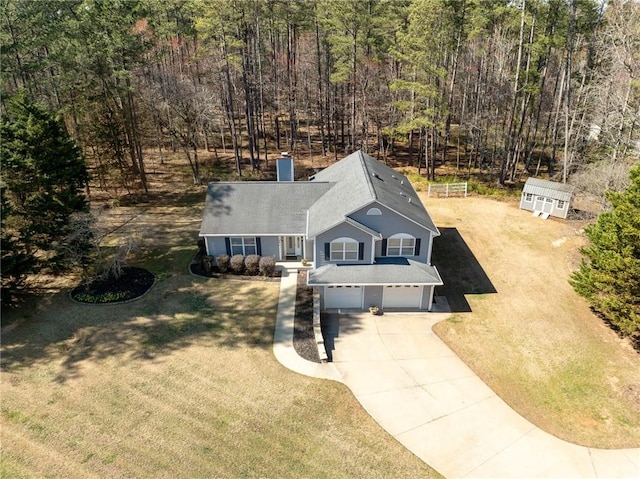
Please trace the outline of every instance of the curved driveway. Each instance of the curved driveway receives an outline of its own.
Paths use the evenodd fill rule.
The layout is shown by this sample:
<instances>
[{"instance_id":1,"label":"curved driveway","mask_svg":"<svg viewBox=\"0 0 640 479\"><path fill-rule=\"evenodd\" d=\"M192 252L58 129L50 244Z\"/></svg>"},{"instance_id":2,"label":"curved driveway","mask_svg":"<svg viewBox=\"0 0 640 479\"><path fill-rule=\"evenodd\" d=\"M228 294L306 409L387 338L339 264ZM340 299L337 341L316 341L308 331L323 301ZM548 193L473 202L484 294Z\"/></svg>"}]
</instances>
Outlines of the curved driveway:
<instances>
[{"instance_id":1,"label":"curved driveway","mask_svg":"<svg viewBox=\"0 0 640 479\"><path fill-rule=\"evenodd\" d=\"M284 365L304 374L339 380L348 386L361 404L378 423L408 449L448 478L612 478L640 478L640 449L608 450L594 449L571 444L544 432L517 414L485 384L432 332L433 324L448 317L446 313L389 313L382 316L372 316L367 313L335 315L330 318L334 336L333 363L318 365L292 355L293 319L290 296L295 294L294 274L284 274L282 281L274 348L275 355Z\"/></svg>"}]
</instances>

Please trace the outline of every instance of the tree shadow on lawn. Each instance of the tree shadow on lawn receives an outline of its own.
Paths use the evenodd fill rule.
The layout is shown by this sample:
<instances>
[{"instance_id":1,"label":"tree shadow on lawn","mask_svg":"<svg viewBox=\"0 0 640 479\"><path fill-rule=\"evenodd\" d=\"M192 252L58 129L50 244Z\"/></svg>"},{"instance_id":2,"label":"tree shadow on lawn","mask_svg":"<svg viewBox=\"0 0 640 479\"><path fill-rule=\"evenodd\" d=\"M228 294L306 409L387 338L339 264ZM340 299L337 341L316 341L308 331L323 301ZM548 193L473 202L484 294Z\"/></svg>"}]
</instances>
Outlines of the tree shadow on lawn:
<instances>
[{"instance_id":1,"label":"tree shadow on lawn","mask_svg":"<svg viewBox=\"0 0 640 479\"><path fill-rule=\"evenodd\" d=\"M156 285L148 295L135 302L109 305L87 305L71 303L66 292L56 294L42 300L30 318L3 336L1 365L3 371L13 371L41 365L59 363L55 380L61 384L81 375L82 362L89 360L95 363L117 355L132 361L157 361L177 350L186 348L198 341L208 341L212 347L235 348L268 348L272 346L275 311L275 302L265 301L265 295L259 286L246 285L241 302L235 299L232 293L235 286L215 280L206 280L205 290L211 288L214 292L208 298L199 293L198 285L204 281L184 275L172 277Z\"/></svg>"},{"instance_id":2,"label":"tree shadow on lawn","mask_svg":"<svg viewBox=\"0 0 640 479\"><path fill-rule=\"evenodd\" d=\"M484 294L497 293L496 289L473 253L456 228L440 228L441 237L435 239L432 256L433 263L437 268L445 285L437 287L436 295L442 295L447 298L452 312L471 312L471 308L464 295L471 294Z\"/></svg>"}]
</instances>

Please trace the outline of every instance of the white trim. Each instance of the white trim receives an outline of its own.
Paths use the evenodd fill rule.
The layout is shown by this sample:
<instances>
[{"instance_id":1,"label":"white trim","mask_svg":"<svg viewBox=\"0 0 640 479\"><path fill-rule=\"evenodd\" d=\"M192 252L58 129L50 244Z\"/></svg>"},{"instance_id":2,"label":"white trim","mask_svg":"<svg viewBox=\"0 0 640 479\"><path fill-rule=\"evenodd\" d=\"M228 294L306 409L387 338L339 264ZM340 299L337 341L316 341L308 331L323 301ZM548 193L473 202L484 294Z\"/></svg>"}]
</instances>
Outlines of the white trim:
<instances>
[{"instance_id":1,"label":"white trim","mask_svg":"<svg viewBox=\"0 0 640 479\"><path fill-rule=\"evenodd\" d=\"M233 256L237 254L242 254L243 256L247 256L250 254L258 254L257 243L257 238L254 236L229 236L229 242L230 256ZM237 249L239 246L242 250L242 253L234 253L234 245ZM233 239L237 240L240 239L242 244L233 244ZM251 248L255 249L253 253L247 253L247 248ZM245 240L251 240L252 239L254 244L246 244Z\"/></svg>"},{"instance_id":2,"label":"white trim","mask_svg":"<svg viewBox=\"0 0 640 479\"><path fill-rule=\"evenodd\" d=\"M373 199L372 201L361 206L345 214L344 217L346 218L374 203L383 207L388 210L428 231L432 232L436 236L442 235L434 223L435 231L424 225L419 223L416 221L379 202L377 199ZM316 233L308 238L315 238L320 235L323 234L341 224L346 222L345 220L341 220L323 230ZM426 212L428 217L433 221L423 205L422 205Z\"/></svg>"},{"instance_id":3,"label":"white trim","mask_svg":"<svg viewBox=\"0 0 640 479\"><path fill-rule=\"evenodd\" d=\"M428 286L441 286L445 284L441 281L437 283L429 283L425 282L421 283L364 283L360 282L356 283L310 283L307 278L307 285L312 286L324 287L325 286L363 286Z\"/></svg>"},{"instance_id":4,"label":"white trim","mask_svg":"<svg viewBox=\"0 0 640 479\"><path fill-rule=\"evenodd\" d=\"M432 310L433 301L434 297L435 287L433 286L430 287L429 302L427 308L428 312Z\"/></svg>"},{"instance_id":5,"label":"white trim","mask_svg":"<svg viewBox=\"0 0 640 479\"><path fill-rule=\"evenodd\" d=\"M358 261L359 253L359 242L352 238L348 237L340 237L329 242L329 257L328 261L332 262L337 261ZM356 246L355 252L356 256L355 258L346 258L347 250L346 246L348 243L350 245L355 244ZM342 259L337 259L332 256L334 252L333 247L334 244L338 245L342 245ZM349 253L353 253L350 250Z\"/></svg>"},{"instance_id":6,"label":"white trim","mask_svg":"<svg viewBox=\"0 0 640 479\"><path fill-rule=\"evenodd\" d=\"M412 235L405 233L397 233L387 238L387 247L386 256L391 257L398 257L415 256L416 241L417 239ZM408 249L409 247L404 245L405 240L413 240L412 252L409 254L404 254L402 249ZM400 244L398 247L389 245L389 240L400 240ZM394 248L399 248L398 254L390 254L389 251L390 247L396 249Z\"/></svg>"}]
</instances>

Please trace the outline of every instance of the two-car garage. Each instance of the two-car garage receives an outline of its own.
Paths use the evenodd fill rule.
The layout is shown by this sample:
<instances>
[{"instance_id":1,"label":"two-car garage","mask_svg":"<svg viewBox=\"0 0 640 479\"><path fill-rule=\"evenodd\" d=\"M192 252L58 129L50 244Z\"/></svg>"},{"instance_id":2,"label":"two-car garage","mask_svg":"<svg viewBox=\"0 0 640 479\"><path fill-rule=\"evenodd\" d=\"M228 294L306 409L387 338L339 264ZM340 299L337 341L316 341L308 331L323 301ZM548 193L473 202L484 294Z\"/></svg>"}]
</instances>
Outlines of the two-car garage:
<instances>
[{"instance_id":1,"label":"two-car garage","mask_svg":"<svg viewBox=\"0 0 640 479\"><path fill-rule=\"evenodd\" d=\"M375 303L382 306L382 309L420 309L422 303L423 293L423 286L419 285L394 285L382 287L382 301L378 299ZM365 287L352 285L348 286L326 286L324 289L324 309L363 309L369 305L364 304ZM376 287L374 286L370 288L379 290L380 286ZM366 298L370 298L369 293Z\"/></svg>"}]
</instances>

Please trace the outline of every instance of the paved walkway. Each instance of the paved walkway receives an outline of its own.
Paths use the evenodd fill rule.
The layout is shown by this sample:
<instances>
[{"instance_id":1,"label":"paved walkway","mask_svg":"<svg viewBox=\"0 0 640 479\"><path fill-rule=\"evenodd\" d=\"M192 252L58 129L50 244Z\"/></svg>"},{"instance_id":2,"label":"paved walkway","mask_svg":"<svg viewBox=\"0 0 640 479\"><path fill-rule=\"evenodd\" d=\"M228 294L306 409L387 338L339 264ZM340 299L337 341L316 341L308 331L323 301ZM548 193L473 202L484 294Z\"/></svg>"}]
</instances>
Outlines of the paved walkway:
<instances>
[{"instance_id":1,"label":"paved walkway","mask_svg":"<svg viewBox=\"0 0 640 479\"><path fill-rule=\"evenodd\" d=\"M292 345L295 301L296 275L293 271L283 271L276 327L274 353L282 364L302 374L340 381L347 385L361 404L378 423L413 453L448 478L597 478L601 479L640 478L640 449L606 450L578 446L559 439L541 430L517 414L485 384L432 332L432 325L446 317L444 313L398 313L375 317L368 314L337 315L333 317L336 337L332 363L318 364L307 361L298 356Z\"/></svg>"}]
</instances>

